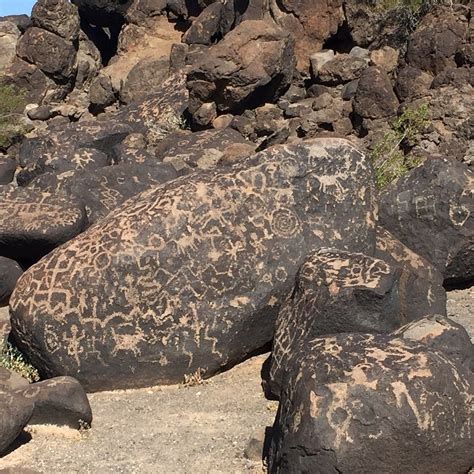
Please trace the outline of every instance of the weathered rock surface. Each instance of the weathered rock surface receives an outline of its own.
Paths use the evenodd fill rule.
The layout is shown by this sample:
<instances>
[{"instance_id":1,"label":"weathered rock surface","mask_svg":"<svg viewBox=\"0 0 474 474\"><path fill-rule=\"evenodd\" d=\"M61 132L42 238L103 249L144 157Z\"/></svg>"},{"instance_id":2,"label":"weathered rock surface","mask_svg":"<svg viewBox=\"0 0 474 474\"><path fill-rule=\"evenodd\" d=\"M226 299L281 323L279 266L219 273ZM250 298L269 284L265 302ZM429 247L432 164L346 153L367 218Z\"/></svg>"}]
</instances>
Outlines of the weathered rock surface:
<instances>
[{"instance_id":1,"label":"weathered rock surface","mask_svg":"<svg viewBox=\"0 0 474 474\"><path fill-rule=\"evenodd\" d=\"M354 112L361 117L365 119L374 119L387 118L396 115L399 104L392 87L391 82L386 72L381 68L373 66L368 68L363 71L359 80L353 103Z\"/></svg>"},{"instance_id":2,"label":"weathered rock surface","mask_svg":"<svg viewBox=\"0 0 474 474\"><path fill-rule=\"evenodd\" d=\"M28 422L32 415L34 407L34 403L30 400L15 394L10 391L0 387L0 455L2 455L5 451L17 437ZM0 371L4 370L2 367Z\"/></svg>"},{"instance_id":3,"label":"weathered rock surface","mask_svg":"<svg viewBox=\"0 0 474 474\"><path fill-rule=\"evenodd\" d=\"M32 424L48 424L63 425L78 429L85 426L90 426L92 422L92 411L86 394L80 383L72 377L57 377L34 383L22 388L17 388L14 392L20 396L34 402L34 408L32 416L28 423Z\"/></svg>"},{"instance_id":4,"label":"weathered rock surface","mask_svg":"<svg viewBox=\"0 0 474 474\"><path fill-rule=\"evenodd\" d=\"M151 166L140 164L120 164L92 171L86 170L56 175L49 173L43 175L34 180L31 186L40 191L55 194L59 192L68 195L72 199L81 203L87 215L87 222L92 225L102 219L128 199L144 191L174 179L178 177L178 173L171 164L163 163L156 163Z\"/></svg>"},{"instance_id":5,"label":"weathered rock surface","mask_svg":"<svg viewBox=\"0 0 474 474\"><path fill-rule=\"evenodd\" d=\"M219 130L208 130L200 132L190 133L178 133L172 134L157 145L155 151L165 162L169 160L172 164L175 160L180 160L190 167L206 169L212 168L219 164L231 164L239 159L250 155L255 149L255 145L251 142L243 138L241 134L230 128Z\"/></svg>"},{"instance_id":6,"label":"weathered rock surface","mask_svg":"<svg viewBox=\"0 0 474 474\"><path fill-rule=\"evenodd\" d=\"M309 250L328 243L352 251L373 252L375 244L375 212L370 165L346 140L313 140L289 147L275 147L240 162L228 171L212 171L197 173L141 194L85 233L42 260L21 277L11 300L14 339L44 374L75 375L91 390L178 382L198 369L205 377L238 362L270 341L273 334L272 326L283 297L290 289L296 272Z\"/></svg>"},{"instance_id":7,"label":"weathered rock surface","mask_svg":"<svg viewBox=\"0 0 474 474\"><path fill-rule=\"evenodd\" d=\"M474 179L471 170L463 164L449 158L432 158L406 176L389 186L381 196L380 213L380 223L409 248L429 261L448 279L456 281L468 281L474 277L473 245L474 235L474 201L473 197Z\"/></svg>"},{"instance_id":8,"label":"weathered rock surface","mask_svg":"<svg viewBox=\"0 0 474 474\"><path fill-rule=\"evenodd\" d=\"M0 303L6 301L13 291L17 281L23 272L22 268L18 264L16 261L0 256Z\"/></svg>"},{"instance_id":9,"label":"weathered rock surface","mask_svg":"<svg viewBox=\"0 0 474 474\"><path fill-rule=\"evenodd\" d=\"M187 85L190 94L189 103L189 112L194 116L204 104L214 103L218 113L229 113L241 112L247 108L275 100L290 84L294 69L293 39L290 34L268 22L248 20L243 22L231 32L225 36L223 40L211 48L203 60L192 67L187 76Z\"/></svg>"},{"instance_id":10,"label":"weathered rock surface","mask_svg":"<svg viewBox=\"0 0 474 474\"><path fill-rule=\"evenodd\" d=\"M436 288L431 294L432 282L423 280L413 271L404 266L358 253L345 252L334 249L321 249L309 256L298 272L294 289L283 305L278 316L272 353L270 373L271 384L269 388L274 395L278 396L285 370L284 363L290 348L298 341L332 334L356 332L369 333L388 333L409 322L431 314L429 309L439 309L446 315L445 297L435 297L440 293L444 296L444 290ZM418 266L424 262L418 258ZM442 285L442 280L438 279L438 285Z\"/></svg>"},{"instance_id":11,"label":"weathered rock surface","mask_svg":"<svg viewBox=\"0 0 474 474\"><path fill-rule=\"evenodd\" d=\"M345 334L297 341L287 356L291 358L291 367L285 375L279 410L276 418L270 460L270 472L437 472L442 473L467 472L474 462L474 454L471 450L473 422L471 403L474 387L473 370L466 361L474 361L473 347L465 330L449 320L438 316L411 323L392 335Z\"/></svg>"},{"instance_id":12,"label":"weathered rock surface","mask_svg":"<svg viewBox=\"0 0 474 474\"><path fill-rule=\"evenodd\" d=\"M47 424L64 425L78 429L92 424L92 411L86 393L78 381L70 377L58 377L31 384L16 374L0 367L0 455L8 448L27 424Z\"/></svg>"},{"instance_id":13,"label":"weathered rock surface","mask_svg":"<svg viewBox=\"0 0 474 474\"><path fill-rule=\"evenodd\" d=\"M20 39L17 48L17 53L19 57L35 65L44 72L50 74L58 80L65 80L70 79L74 71L76 52L72 43L67 41L63 38L49 31L35 27L30 27Z\"/></svg>"},{"instance_id":14,"label":"weathered rock surface","mask_svg":"<svg viewBox=\"0 0 474 474\"><path fill-rule=\"evenodd\" d=\"M80 21L77 8L67 0L38 0L33 7L31 17L33 25L53 33L62 37L68 41L74 41L78 39L80 27Z\"/></svg>"},{"instance_id":15,"label":"weathered rock surface","mask_svg":"<svg viewBox=\"0 0 474 474\"><path fill-rule=\"evenodd\" d=\"M78 235L85 228L87 221L85 209L77 200L60 195L54 195L47 193L39 193L31 189L11 188L0 192L0 255L20 261L38 259L49 252L54 248Z\"/></svg>"},{"instance_id":16,"label":"weathered rock surface","mask_svg":"<svg viewBox=\"0 0 474 474\"><path fill-rule=\"evenodd\" d=\"M16 55L16 45L18 40L20 36L20 31L14 23L7 21L0 21L0 73L3 75L5 72L11 65Z\"/></svg>"}]
</instances>

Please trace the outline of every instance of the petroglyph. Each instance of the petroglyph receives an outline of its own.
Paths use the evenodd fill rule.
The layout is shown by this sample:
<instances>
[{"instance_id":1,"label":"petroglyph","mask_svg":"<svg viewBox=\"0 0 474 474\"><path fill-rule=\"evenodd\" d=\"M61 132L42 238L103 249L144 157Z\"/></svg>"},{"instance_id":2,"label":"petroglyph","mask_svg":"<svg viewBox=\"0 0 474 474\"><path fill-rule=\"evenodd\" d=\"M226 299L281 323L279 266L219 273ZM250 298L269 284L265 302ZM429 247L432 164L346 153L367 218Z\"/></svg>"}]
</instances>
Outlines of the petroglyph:
<instances>
[{"instance_id":1,"label":"petroglyph","mask_svg":"<svg viewBox=\"0 0 474 474\"><path fill-rule=\"evenodd\" d=\"M473 463L472 445L474 380L469 366L472 362L474 349L465 330L442 316L412 322L391 335L375 335L351 333L323 338L300 337L298 346L294 346L292 363L286 369L281 394L280 407L275 424L270 460L270 472L288 472L289 467L296 472L353 472L355 465L360 472L413 472L416 458L416 472L465 472ZM427 333L429 344L423 344Z\"/></svg>"},{"instance_id":2,"label":"petroglyph","mask_svg":"<svg viewBox=\"0 0 474 474\"><path fill-rule=\"evenodd\" d=\"M373 188L371 170L365 158L345 140L321 139L290 146L275 147L246 159L228 170L201 172L149 190L130 200L122 207L80 236L46 257L21 279L11 300L15 339L46 374L75 374L91 389L133 386L180 382L184 375L200 369L208 377L223 367L236 363L272 339L274 320L283 298L290 289L298 268L309 250L330 244L356 251L372 251L375 243ZM319 177L337 172L341 177L321 194ZM363 197L359 195L360 185L367 189ZM45 345L46 327L50 344Z\"/></svg>"}]
</instances>

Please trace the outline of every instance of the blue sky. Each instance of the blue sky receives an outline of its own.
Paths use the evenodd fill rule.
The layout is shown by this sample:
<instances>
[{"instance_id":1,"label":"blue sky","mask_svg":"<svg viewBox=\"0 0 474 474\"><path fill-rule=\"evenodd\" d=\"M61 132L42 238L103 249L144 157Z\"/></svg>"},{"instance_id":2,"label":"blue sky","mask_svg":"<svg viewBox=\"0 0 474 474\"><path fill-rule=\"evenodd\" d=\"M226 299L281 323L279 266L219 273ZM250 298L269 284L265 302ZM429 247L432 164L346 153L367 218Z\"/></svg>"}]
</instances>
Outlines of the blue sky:
<instances>
[{"instance_id":1,"label":"blue sky","mask_svg":"<svg viewBox=\"0 0 474 474\"><path fill-rule=\"evenodd\" d=\"M10 15L17 14L26 14L30 15L32 7L36 2L36 0L0 0L0 16Z\"/></svg>"}]
</instances>

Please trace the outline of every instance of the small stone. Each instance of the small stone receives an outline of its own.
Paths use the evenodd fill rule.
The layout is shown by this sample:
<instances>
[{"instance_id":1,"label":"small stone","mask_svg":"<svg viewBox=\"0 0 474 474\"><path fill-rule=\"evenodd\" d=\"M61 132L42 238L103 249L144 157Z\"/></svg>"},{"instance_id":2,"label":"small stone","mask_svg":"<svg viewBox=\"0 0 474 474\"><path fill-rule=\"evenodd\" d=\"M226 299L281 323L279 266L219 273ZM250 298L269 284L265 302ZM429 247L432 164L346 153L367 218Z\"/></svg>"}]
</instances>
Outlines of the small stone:
<instances>
[{"instance_id":1,"label":"small stone","mask_svg":"<svg viewBox=\"0 0 474 474\"><path fill-rule=\"evenodd\" d=\"M334 59L335 55L334 50L326 50L314 54L310 57L311 69L312 73L315 78L318 77L319 72L322 66L326 63Z\"/></svg>"}]
</instances>

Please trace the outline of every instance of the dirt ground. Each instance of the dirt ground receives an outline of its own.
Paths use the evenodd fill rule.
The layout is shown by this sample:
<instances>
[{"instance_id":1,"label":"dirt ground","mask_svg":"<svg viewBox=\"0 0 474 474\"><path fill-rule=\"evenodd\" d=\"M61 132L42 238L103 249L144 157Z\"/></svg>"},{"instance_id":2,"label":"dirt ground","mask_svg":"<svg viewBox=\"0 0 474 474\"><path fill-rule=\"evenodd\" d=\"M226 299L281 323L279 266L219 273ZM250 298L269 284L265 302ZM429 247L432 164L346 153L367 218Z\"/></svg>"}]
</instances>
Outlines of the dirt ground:
<instances>
[{"instance_id":1,"label":"dirt ground","mask_svg":"<svg viewBox=\"0 0 474 474\"><path fill-rule=\"evenodd\" d=\"M17 447L0 461L0 468L13 468L10 472L21 473L20 469L28 468L40 473L194 473L263 473L265 468L255 455L253 462L244 454L251 438L259 437L264 427L271 426L276 412L277 404L264 399L260 385L260 368L266 356L258 356L201 385L186 387L176 386L126 391L104 392L89 395L94 416L93 429L81 433L73 430L56 428L49 426L28 427L22 438L23 444ZM474 287L467 290L448 292L448 314L466 327L474 338Z\"/></svg>"}]
</instances>

